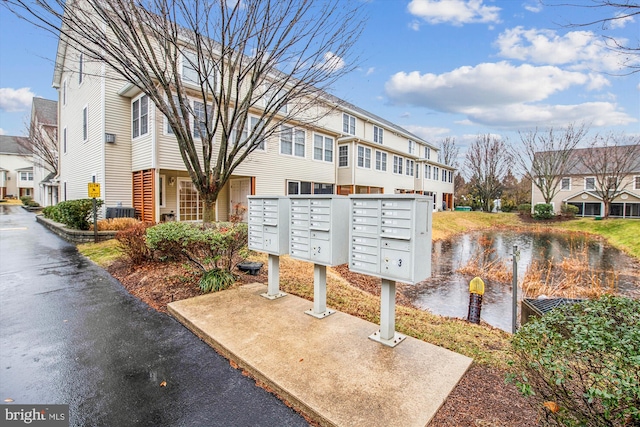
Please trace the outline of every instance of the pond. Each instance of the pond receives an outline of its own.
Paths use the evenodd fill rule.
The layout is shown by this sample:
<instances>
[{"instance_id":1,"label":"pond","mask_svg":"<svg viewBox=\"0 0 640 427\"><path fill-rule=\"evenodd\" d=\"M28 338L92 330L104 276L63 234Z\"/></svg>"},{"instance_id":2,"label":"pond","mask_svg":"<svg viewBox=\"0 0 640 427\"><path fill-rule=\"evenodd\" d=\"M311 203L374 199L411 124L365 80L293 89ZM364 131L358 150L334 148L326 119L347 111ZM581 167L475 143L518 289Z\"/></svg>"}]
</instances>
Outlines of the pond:
<instances>
[{"instance_id":1,"label":"pond","mask_svg":"<svg viewBox=\"0 0 640 427\"><path fill-rule=\"evenodd\" d=\"M600 274L604 282L615 282L614 293L639 298L640 294L640 263L622 252L607 245L600 239L576 233L540 233L503 231L469 233L451 240L434 242L432 254L432 277L412 287L408 287L405 293L416 306L442 316L467 318L469 299L469 282L474 276L458 272L461 268L482 260L486 263L498 263L504 272L512 272L513 245L517 245L521 255L518 264L518 277L520 288L526 271L533 264L532 270L544 270L551 263L555 266L582 258L584 263L588 263L591 274ZM485 282L481 319L493 326L511 332L512 294L511 278L501 281L487 279L480 274ZM521 287L518 292L519 300L523 298Z\"/></svg>"}]
</instances>

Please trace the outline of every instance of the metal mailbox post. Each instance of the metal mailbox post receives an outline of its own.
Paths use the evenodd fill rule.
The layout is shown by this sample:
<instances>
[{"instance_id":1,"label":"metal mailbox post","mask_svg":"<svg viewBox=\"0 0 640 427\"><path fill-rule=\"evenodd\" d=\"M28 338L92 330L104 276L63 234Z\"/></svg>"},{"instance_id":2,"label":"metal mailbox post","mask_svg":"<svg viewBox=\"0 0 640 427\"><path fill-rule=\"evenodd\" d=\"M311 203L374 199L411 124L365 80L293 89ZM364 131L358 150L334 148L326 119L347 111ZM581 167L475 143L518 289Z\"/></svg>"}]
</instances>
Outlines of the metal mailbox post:
<instances>
[{"instance_id":1,"label":"metal mailbox post","mask_svg":"<svg viewBox=\"0 0 640 427\"><path fill-rule=\"evenodd\" d=\"M289 199L285 197L271 196L248 196L249 209L248 214L248 249L268 253L268 292L262 296L269 299L275 299L287 295L279 290L279 256L288 253L289 225Z\"/></svg>"},{"instance_id":2,"label":"metal mailbox post","mask_svg":"<svg viewBox=\"0 0 640 427\"><path fill-rule=\"evenodd\" d=\"M385 195L350 195L349 230L349 270L382 278L380 329L368 338L393 347L407 337L395 332L395 303L396 281L406 282L413 285L431 276L431 211L432 201L431 197L411 194Z\"/></svg>"},{"instance_id":3,"label":"metal mailbox post","mask_svg":"<svg viewBox=\"0 0 640 427\"><path fill-rule=\"evenodd\" d=\"M289 253L292 258L314 262L314 308L304 312L318 318L323 318L336 312L326 308L326 266L333 266L343 264L348 261L348 252L347 245L349 200L345 196L327 195L318 195L314 196L290 196L290 218Z\"/></svg>"}]
</instances>

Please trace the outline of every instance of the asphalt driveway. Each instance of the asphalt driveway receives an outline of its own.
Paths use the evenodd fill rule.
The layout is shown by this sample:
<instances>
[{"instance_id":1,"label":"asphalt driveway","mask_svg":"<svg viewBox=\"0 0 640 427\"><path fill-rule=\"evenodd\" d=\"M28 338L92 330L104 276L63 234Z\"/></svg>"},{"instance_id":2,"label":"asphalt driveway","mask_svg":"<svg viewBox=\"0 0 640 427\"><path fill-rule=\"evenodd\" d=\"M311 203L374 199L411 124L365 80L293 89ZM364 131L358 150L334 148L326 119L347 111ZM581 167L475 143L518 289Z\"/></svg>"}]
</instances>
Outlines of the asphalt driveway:
<instances>
[{"instance_id":1,"label":"asphalt driveway","mask_svg":"<svg viewBox=\"0 0 640 427\"><path fill-rule=\"evenodd\" d=\"M114 278L79 254L74 247L36 223L34 215L17 206L0 205L0 401L11 399L14 404L70 404L70 426L306 426L304 419L231 366L228 362L171 317L155 311L127 293Z\"/></svg>"}]
</instances>

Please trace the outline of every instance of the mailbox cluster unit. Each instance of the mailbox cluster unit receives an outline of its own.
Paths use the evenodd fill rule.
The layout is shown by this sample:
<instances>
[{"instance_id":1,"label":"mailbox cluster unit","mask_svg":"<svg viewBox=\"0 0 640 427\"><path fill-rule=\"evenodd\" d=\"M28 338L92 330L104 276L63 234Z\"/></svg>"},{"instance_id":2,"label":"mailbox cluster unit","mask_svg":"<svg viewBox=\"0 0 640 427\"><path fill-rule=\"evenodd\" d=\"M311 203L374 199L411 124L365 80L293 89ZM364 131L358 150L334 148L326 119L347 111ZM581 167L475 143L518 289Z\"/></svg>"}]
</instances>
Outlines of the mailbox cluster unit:
<instances>
[{"instance_id":1,"label":"mailbox cluster unit","mask_svg":"<svg viewBox=\"0 0 640 427\"><path fill-rule=\"evenodd\" d=\"M290 247L289 254L293 258L312 262L319 265L330 266L340 265L348 261L347 237L348 233L348 225L346 219L348 215L349 201L345 196L322 195L316 196L290 196Z\"/></svg>"},{"instance_id":2,"label":"mailbox cluster unit","mask_svg":"<svg viewBox=\"0 0 640 427\"><path fill-rule=\"evenodd\" d=\"M254 250L274 255L288 254L289 225L289 201L287 197L248 196L249 209L248 214L248 249Z\"/></svg>"},{"instance_id":3,"label":"mailbox cluster unit","mask_svg":"<svg viewBox=\"0 0 640 427\"><path fill-rule=\"evenodd\" d=\"M411 194L399 195L350 195L349 267L351 271L375 276L390 280L414 284L428 278L431 273L431 198L427 196L418 196Z\"/></svg>"}]
</instances>

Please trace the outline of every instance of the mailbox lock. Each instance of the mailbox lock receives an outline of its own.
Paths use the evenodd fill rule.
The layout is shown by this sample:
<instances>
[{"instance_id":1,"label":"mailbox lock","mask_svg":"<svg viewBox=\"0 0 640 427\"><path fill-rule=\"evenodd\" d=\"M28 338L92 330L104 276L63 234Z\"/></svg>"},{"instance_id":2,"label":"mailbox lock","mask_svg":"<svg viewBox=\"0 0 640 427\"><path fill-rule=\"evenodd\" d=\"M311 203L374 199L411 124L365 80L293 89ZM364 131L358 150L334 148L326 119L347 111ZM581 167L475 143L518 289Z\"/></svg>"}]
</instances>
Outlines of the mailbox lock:
<instances>
[{"instance_id":1,"label":"mailbox lock","mask_svg":"<svg viewBox=\"0 0 640 427\"><path fill-rule=\"evenodd\" d=\"M401 267L402 265L402 259L399 259L398 262L398 267Z\"/></svg>"}]
</instances>

